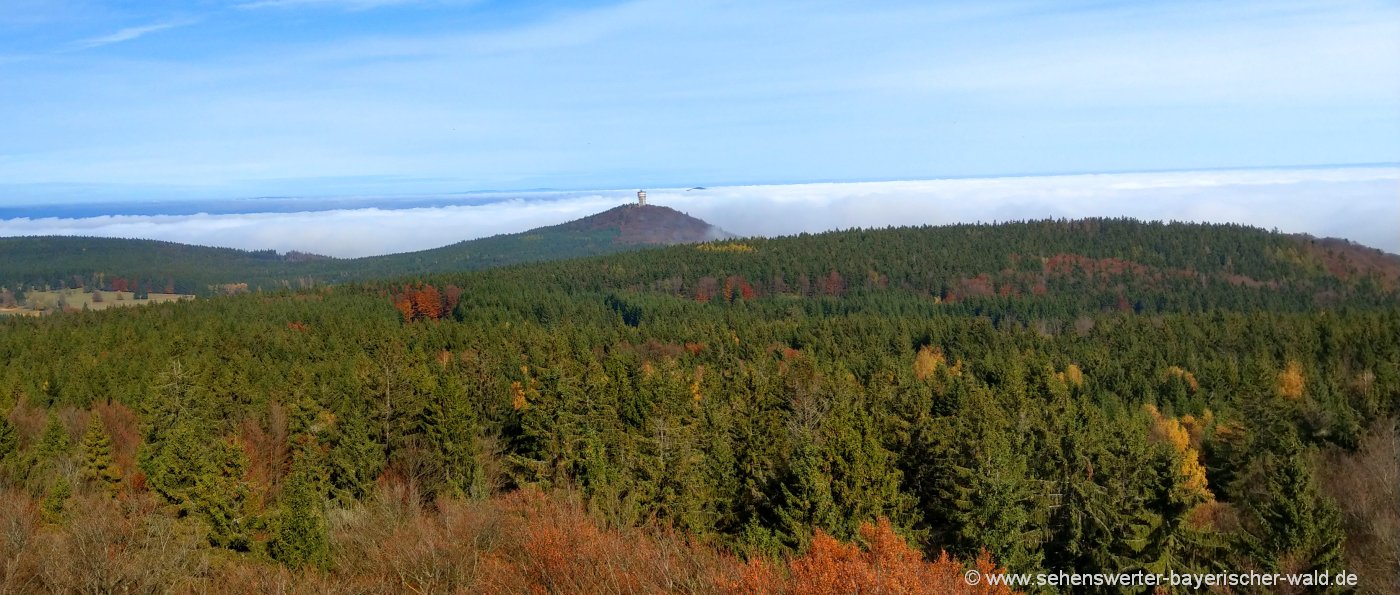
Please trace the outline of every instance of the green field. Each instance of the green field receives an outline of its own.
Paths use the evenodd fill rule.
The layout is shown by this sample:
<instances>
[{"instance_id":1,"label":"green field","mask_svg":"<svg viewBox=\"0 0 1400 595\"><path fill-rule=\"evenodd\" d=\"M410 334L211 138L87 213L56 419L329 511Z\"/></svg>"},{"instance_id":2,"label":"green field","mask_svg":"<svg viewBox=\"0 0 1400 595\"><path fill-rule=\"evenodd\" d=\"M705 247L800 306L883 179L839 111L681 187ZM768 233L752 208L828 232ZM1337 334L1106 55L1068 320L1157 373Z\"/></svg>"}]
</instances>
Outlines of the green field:
<instances>
[{"instance_id":1,"label":"green field","mask_svg":"<svg viewBox=\"0 0 1400 595\"><path fill-rule=\"evenodd\" d=\"M23 307L0 310L0 314L21 315L32 315L65 310L103 310L116 307L138 306L154 303L174 302L194 299L195 295L187 294L161 293L149 293L146 298L137 299L132 291L90 291L80 288L53 291L32 291L27 293L24 300Z\"/></svg>"}]
</instances>

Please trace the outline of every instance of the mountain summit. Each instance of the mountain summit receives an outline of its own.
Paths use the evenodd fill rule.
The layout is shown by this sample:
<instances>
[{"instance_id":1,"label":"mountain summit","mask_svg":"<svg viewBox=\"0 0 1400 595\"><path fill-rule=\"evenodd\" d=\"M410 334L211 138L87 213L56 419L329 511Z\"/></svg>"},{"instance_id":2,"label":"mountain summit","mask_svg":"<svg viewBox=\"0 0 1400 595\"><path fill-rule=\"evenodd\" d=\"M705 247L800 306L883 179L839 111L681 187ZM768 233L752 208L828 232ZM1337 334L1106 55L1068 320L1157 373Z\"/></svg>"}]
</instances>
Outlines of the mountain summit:
<instances>
[{"instance_id":1,"label":"mountain summit","mask_svg":"<svg viewBox=\"0 0 1400 595\"><path fill-rule=\"evenodd\" d=\"M585 232L607 230L616 230L618 234L614 241L620 244L666 244L693 243L732 238L733 235L704 221L668 207L642 204L625 204L606 211L556 226L541 229L536 231Z\"/></svg>"},{"instance_id":2,"label":"mountain summit","mask_svg":"<svg viewBox=\"0 0 1400 595\"><path fill-rule=\"evenodd\" d=\"M60 236L0 238L0 288L21 292L34 288L82 287L108 290L116 280L124 286L160 289L168 286L178 293L207 295L235 285L252 290L310 286L325 283L470 270L530 262L594 256L654 246L701 242L735 237L702 220L664 206L628 204L569 222L520 232L470 240L427 250L350 259L336 259L298 253L279 255L272 250L254 251L196 246L147 240Z\"/></svg>"}]
</instances>

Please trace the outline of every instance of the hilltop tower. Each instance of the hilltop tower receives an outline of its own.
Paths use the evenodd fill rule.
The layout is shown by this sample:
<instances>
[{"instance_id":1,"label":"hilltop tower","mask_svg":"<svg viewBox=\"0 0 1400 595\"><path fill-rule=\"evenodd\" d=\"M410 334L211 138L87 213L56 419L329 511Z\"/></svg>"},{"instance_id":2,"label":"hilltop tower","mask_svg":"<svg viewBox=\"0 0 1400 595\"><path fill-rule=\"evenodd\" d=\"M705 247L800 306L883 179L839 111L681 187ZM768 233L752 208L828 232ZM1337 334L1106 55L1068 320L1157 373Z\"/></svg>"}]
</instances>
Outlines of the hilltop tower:
<instances>
[{"instance_id":1,"label":"hilltop tower","mask_svg":"<svg viewBox=\"0 0 1400 595\"><path fill-rule=\"evenodd\" d=\"M640 190L637 192L638 206L646 206L646 190Z\"/></svg>"}]
</instances>

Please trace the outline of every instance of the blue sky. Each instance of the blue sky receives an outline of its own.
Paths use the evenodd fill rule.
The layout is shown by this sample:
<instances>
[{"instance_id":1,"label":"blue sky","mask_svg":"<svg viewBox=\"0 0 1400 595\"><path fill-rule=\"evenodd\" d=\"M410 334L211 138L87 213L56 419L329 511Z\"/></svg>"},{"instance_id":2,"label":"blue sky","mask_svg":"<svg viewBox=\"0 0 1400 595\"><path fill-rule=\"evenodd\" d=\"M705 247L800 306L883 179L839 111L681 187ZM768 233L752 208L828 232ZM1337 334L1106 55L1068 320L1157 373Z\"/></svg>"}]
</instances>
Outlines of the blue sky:
<instances>
[{"instance_id":1,"label":"blue sky","mask_svg":"<svg viewBox=\"0 0 1400 595\"><path fill-rule=\"evenodd\" d=\"M7 204L288 195L402 194L536 188L611 188L896 179L1063 172L1095 172L1400 162L1400 3L1386 1L1146 2L771 2L758 1L498 2L386 0L193 0L189 1L5 0L0 27L0 201Z\"/></svg>"}]
</instances>

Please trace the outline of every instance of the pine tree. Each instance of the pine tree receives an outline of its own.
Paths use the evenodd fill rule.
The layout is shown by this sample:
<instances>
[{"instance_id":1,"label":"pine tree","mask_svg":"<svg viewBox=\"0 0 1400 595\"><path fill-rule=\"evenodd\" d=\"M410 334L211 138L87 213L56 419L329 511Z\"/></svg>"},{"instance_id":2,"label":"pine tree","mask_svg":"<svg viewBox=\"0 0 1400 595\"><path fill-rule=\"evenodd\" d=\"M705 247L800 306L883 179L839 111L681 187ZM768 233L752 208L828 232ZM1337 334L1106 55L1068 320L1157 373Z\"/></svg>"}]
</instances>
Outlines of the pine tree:
<instances>
[{"instance_id":1,"label":"pine tree","mask_svg":"<svg viewBox=\"0 0 1400 595\"><path fill-rule=\"evenodd\" d=\"M460 384L456 382L446 382L430 395L420 417L420 426L426 442L435 452L436 460L442 470L441 480L447 493L457 497L470 497L479 498L487 496L477 458L476 440L477 429L474 411L465 394L460 391Z\"/></svg>"},{"instance_id":2,"label":"pine tree","mask_svg":"<svg viewBox=\"0 0 1400 595\"><path fill-rule=\"evenodd\" d=\"M240 551L246 551L250 545L249 529L252 516L246 508L252 490L242 478L248 466L248 461L241 445L234 439L217 441L205 455L205 462L189 493L193 508L208 525L208 539L212 545Z\"/></svg>"},{"instance_id":3,"label":"pine tree","mask_svg":"<svg viewBox=\"0 0 1400 595\"><path fill-rule=\"evenodd\" d=\"M146 483L149 488L169 502L180 506L183 514L193 513L195 508L192 490L198 479L205 471L208 465L206 451L209 446L207 437L191 423L181 423L174 427L162 430L160 442L144 442L138 454L138 463L146 477Z\"/></svg>"},{"instance_id":4,"label":"pine tree","mask_svg":"<svg viewBox=\"0 0 1400 595\"><path fill-rule=\"evenodd\" d=\"M67 505L72 493L72 487L66 477L61 476L52 483L40 501L40 512L42 521L53 524L61 524L66 518Z\"/></svg>"},{"instance_id":5,"label":"pine tree","mask_svg":"<svg viewBox=\"0 0 1400 595\"><path fill-rule=\"evenodd\" d=\"M1280 452L1269 454L1263 466L1261 493L1245 502L1247 516L1252 522L1251 532L1246 538L1246 546L1256 559L1272 568L1287 572L1307 572L1323 570L1335 573L1342 569L1342 542L1344 538L1340 511L1335 502L1321 492L1301 444L1291 431L1280 440Z\"/></svg>"},{"instance_id":6,"label":"pine tree","mask_svg":"<svg viewBox=\"0 0 1400 595\"><path fill-rule=\"evenodd\" d=\"M55 412L49 411L47 421L35 450L35 456L40 459L51 460L68 453L71 443L67 430Z\"/></svg>"},{"instance_id":7,"label":"pine tree","mask_svg":"<svg viewBox=\"0 0 1400 595\"><path fill-rule=\"evenodd\" d=\"M366 496L370 491L385 462L383 446L374 440L368 420L356 410L340 417L331 449L327 454L327 467L330 491L338 501L348 503Z\"/></svg>"},{"instance_id":8,"label":"pine tree","mask_svg":"<svg viewBox=\"0 0 1400 595\"><path fill-rule=\"evenodd\" d=\"M0 416L0 465L6 462L18 452L19 444L19 440L18 433L15 427L9 420L7 416Z\"/></svg>"},{"instance_id":9,"label":"pine tree","mask_svg":"<svg viewBox=\"0 0 1400 595\"><path fill-rule=\"evenodd\" d=\"M90 416L90 421L82 445L84 465L83 474L85 479L99 483L110 495L115 493L122 479L122 473L113 460L111 440L100 414L94 411Z\"/></svg>"},{"instance_id":10,"label":"pine tree","mask_svg":"<svg viewBox=\"0 0 1400 595\"><path fill-rule=\"evenodd\" d=\"M309 453L300 453L297 458L283 490L274 533L268 545L270 553L274 559L290 567L324 567L329 564L329 538L324 509L325 504L319 474Z\"/></svg>"}]
</instances>

